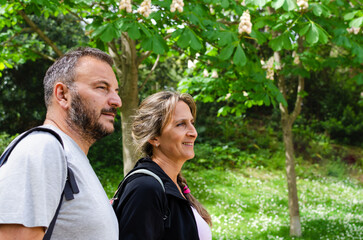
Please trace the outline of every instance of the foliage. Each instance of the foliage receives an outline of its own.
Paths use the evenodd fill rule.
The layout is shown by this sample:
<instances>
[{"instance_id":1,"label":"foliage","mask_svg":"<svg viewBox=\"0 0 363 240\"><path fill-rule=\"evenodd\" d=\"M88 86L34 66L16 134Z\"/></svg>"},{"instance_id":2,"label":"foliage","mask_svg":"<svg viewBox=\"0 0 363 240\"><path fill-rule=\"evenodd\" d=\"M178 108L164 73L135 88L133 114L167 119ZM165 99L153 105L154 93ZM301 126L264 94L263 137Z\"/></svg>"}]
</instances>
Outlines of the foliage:
<instances>
[{"instance_id":1,"label":"foliage","mask_svg":"<svg viewBox=\"0 0 363 240\"><path fill-rule=\"evenodd\" d=\"M187 73L187 77L180 83L180 89L196 94L196 99L205 102L222 102L223 104L219 110L217 115L235 114L239 116L243 114L247 108L257 105L275 105L279 102L292 104L296 97L290 94L283 98L266 78L274 80L274 72L284 76L288 81L289 94L296 84L298 76L308 79L315 73L323 70L338 71L348 69L350 77L358 84L362 84L362 74L359 70L363 61L362 40L359 33L362 22L362 5L357 1L348 2L344 1L308 1L308 9L299 8L294 0L262 1L245 1L243 10L248 9L251 14L253 24L251 38L244 36L237 36L233 27L222 28L224 36L219 36L219 43L224 46L220 52L212 46L209 50L208 57L209 62L203 61L205 57L199 57L195 68ZM237 52L235 44L238 39L242 45L246 61L241 69L229 63L217 61L226 58L232 60ZM274 53L279 52L281 59L281 63L275 59ZM218 77L214 77L209 74L213 71L218 71ZM238 11L225 13L232 18ZM357 33L350 32L352 27L357 28ZM342 77L347 78L348 72L343 71ZM333 77L333 73L325 77ZM266 96L276 96L271 99ZM298 45L300 39L303 43ZM268 60L273 60L270 65Z\"/></svg>"},{"instance_id":2,"label":"foliage","mask_svg":"<svg viewBox=\"0 0 363 240\"><path fill-rule=\"evenodd\" d=\"M7 133L2 133L4 132L0 133L0 156L6 148L10 143L17 135L13 136L11 136Z\"/></svg>"},{"instance_id":3,"label":"foliage","mask_svg":"<svg viewBox=\"0 0 363 240\"><path fill-rule=\"evenodd\" d=\"M46 71L56 56L40 39L38 35L29 31L25 24L14 16L12 23L8 22L2 27L0 37L3 40L1 44L0 57L2 56L6 59L8 68L0 69L3 73L0 84L0 120L2 124L0 127L0 131L5 131L11 134L19 133L33 127L41 124L44 120L46 111L43 98L43 88L42 81ZM32 15L28 17L48 34L47 35L57 43L64 51L77 45L81 45L88 41L81 27L71 15L65 16L61 15L44 18L36 15ZM8 6L7 10L9 11L0 16L3 19L15 10ZM11 51L16 51L17 57L14 56L6 57ZM15 34L10 38L8 38L10 33ZM12 30L11 25L17 23ZM22 31L17 34L15 30Z\"/></svg>"},{"instance_id":4,"label":"foliage","mask_svg":"<svg viewBox=\"0 0 363 240\"><path fill-rule=\"evenodd\" d=\"M43 88L42 81L38 80L43 78L43 77L49 62L40 59L33 62L31 61L17 65L12 69L6 69L0 85L0 120L1 122L0 131L5 131L10 134L20 133L35 126L40 125L43 123L45 116L45 107L43 98Z\"/></svg>"},{"instance_id":5,"label":"foliage","mask_svg":"<svg viewBox=\"0 0 363 240\"><path fill-rule=\"evenodd\" d=\"M121 120L117 117L115 121L115 132L110 135L99 140L91 146L88 155L87 155L94 169L98 171L102 171L102 169L107 169L107 167L119 167L120 175L123 169L124 168L120 167L122 160L122 144L120 126L119 121Z\"/></svg>"},{"instance_id":6,"label":"foliage","mask_svg":"<svg viewBox=\"0 0 363 240\"><path fill-rule=\"evenodd\" d=\"M307 86L307 92L309 93L305 98L302 113L305 120L302 124L311 126L311 131L316 131L320 133L326 133L334 140L338 143L351 145L362 146L363 140L361 135L363 118L363 105L359 103L362 99L361 93L363 90L363 86L357 84L355 80L349 76L349 72L348 68L339 70L336 69L326 70L312 74ZM329 79L327 75L333 75ZM324 78L324 81L319 80Z\"/></svg>"}]
</instances>

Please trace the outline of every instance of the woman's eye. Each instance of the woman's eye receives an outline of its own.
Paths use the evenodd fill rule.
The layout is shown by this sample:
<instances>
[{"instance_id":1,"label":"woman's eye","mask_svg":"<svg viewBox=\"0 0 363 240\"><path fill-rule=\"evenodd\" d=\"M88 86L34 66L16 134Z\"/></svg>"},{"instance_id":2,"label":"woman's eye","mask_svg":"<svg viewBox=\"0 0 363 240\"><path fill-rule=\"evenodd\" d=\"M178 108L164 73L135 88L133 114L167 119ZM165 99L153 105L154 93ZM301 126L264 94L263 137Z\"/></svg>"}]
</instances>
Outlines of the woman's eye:
<instances>
[{"instance_id":1,"label":"woman's eye","mask_svg":"<svg viewBox=\"0 0 363 240\"><path fill-rule=\"evenodd\" d=\"M180 126L184 126L186 124L184 123L180 123L176 125L179 127Z\"/></svg>"}]
</instances>

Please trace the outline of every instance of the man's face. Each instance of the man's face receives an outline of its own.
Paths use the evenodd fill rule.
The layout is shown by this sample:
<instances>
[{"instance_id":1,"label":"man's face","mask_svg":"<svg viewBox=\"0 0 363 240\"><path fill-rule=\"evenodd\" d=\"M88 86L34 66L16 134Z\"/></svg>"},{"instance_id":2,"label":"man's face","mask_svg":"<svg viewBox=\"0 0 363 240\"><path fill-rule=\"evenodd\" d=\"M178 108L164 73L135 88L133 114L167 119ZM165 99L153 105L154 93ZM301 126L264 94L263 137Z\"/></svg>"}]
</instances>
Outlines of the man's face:
<instances>
[{"instance_id":1,"label":"man's face","mask_svg":"<svg viewBox=\"0 0 363 240\"><path fill-rule=\"evenodd\" d=\"M121 107L121 100L118 94L118 84L114 73L112 69L107 63L91 57L82 57L77 64L77 72L74 84L74 89L70 89L71 93L71 105L68 112L68 123L71 127L81 131L81 135L92 140L97 140L112 133L114 130L114 119L117 112L117 108Z\"/></svg>"}]
</instances>

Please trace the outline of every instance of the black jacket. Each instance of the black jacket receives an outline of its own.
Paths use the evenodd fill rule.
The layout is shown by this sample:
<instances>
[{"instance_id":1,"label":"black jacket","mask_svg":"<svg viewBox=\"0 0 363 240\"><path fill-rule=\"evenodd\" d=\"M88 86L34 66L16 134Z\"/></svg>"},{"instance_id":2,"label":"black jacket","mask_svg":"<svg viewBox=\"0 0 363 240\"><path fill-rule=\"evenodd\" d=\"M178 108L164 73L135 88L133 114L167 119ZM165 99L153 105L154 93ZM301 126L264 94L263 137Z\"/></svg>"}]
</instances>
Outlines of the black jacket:
<instances>
[{"instance_id":1,"label":"black jacket","mask_svg":"<svg viewBox=\"0 0 363 240\"><path fill-rule=\"evenodd\" d=\"M139 160L134 169L139 169L141 168L150 170L159 176L163 182L165 187L165 194L160 183L154 177L147 175L138 173L133 175L126 179L120 201L116 209L116 213L119 223L119 240L125 240L136 239L141 240L154 239L183 240L199 240L196 222L189 202L182 197L178 189L174 183L162 169L154 162L149 158L144 158ZM164 221L164 216L168 213L168 218Z\"/></svg>"}]
</instances>

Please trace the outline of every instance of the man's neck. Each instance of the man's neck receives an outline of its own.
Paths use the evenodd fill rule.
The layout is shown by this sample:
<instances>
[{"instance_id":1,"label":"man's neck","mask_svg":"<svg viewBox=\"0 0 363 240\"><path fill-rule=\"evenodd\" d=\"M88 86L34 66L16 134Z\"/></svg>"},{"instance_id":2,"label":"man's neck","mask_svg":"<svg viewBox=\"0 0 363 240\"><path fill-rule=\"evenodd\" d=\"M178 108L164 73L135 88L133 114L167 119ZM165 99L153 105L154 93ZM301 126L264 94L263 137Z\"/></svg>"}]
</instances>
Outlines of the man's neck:
<instances>
[{"instance_id":1,"label":"man's neck","mask_svg":"<svg viewBox=\"0 0 363 240\"><path fill-rule=\"evenodd\" d=\"M87 155L90 147L95 141L96 140L91 140L82 136L82 130L78 129L74 129L74 127L69 126L65 121L63 122L56 121L50 117L47 116L47 117L44 122L44 124L48 124L56 127L73 139L78 145L85 154Z\"/></svg>"}]
</instances>

